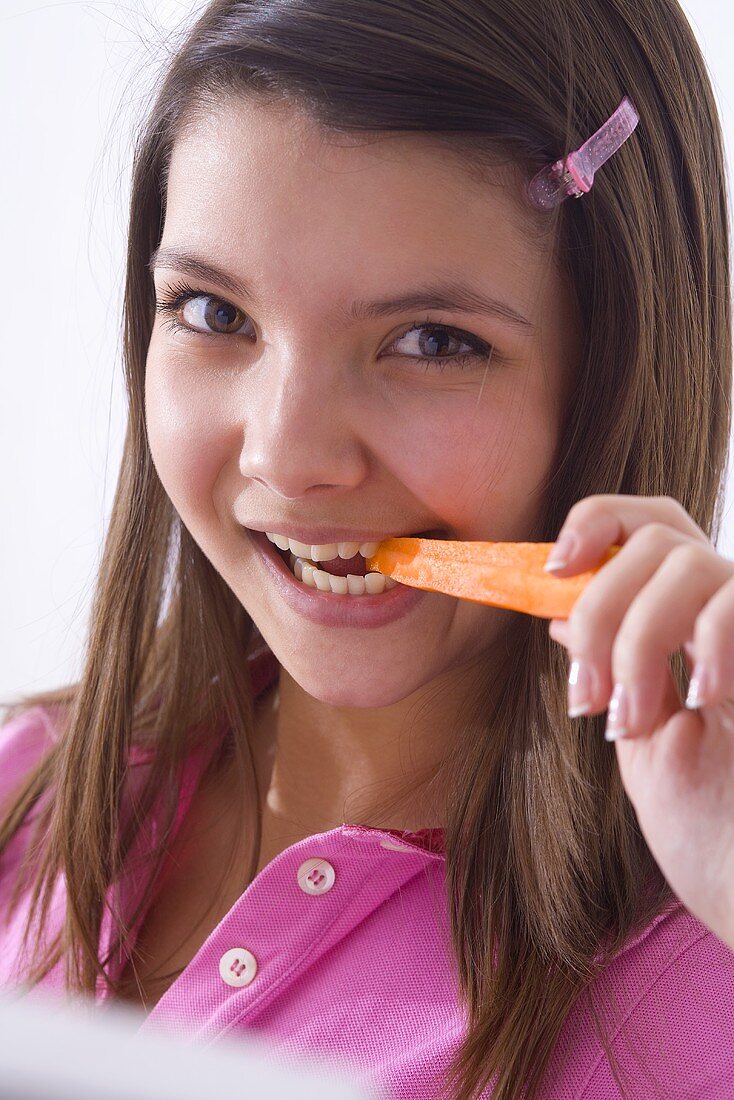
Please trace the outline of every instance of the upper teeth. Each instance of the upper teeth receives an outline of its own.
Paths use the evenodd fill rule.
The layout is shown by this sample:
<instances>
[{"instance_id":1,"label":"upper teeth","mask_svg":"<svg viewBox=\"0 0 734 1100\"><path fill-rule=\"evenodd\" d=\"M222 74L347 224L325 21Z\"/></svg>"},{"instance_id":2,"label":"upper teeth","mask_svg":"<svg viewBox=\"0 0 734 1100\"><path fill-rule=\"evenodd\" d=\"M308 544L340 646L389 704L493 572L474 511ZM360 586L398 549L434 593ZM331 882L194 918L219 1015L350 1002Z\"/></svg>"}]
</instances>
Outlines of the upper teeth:
<instances>
[{"instance_id":1,"label":"upper teeth","mask_svg":"<svg viewBox=\"0 0 734 1100\"><path fill-rule=\"evenodd\" d=\"M376 553L380 542L367 542L360 544L353 542L343 542L332 544L305 544L284 535L266 532L266 537L283 551L289 549L299 557L309 559L315 562L320 561L328 561L338 556L346 560L350 559L359 553L365 558L373 557Z\"/></svg>"}]
</instances>

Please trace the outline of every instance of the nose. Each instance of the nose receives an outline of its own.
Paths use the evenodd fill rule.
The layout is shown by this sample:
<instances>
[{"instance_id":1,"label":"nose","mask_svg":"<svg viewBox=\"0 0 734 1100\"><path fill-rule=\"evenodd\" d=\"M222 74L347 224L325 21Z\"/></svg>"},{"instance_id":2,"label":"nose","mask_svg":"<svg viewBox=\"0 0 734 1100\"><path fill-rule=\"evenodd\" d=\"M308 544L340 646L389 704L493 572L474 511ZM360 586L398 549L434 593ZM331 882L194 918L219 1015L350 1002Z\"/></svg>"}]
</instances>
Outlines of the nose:
<instances>
[{"instance_id":1,"label":"nose","mask_svg":"<svg viewBox=\"0 0 734 1100\"><path fill-rule=\"evenodd\" d=\"M293 500L315 490L353 489L365 478L368 467L366 446L359 429L359 403L352 389L345 364L296 353L290 360L281 357L277 366L272 358L263 367L249 393L243 426L243 439L239 467L243 477L259 482L280 497Z\"/></svg>"}]
</instances>

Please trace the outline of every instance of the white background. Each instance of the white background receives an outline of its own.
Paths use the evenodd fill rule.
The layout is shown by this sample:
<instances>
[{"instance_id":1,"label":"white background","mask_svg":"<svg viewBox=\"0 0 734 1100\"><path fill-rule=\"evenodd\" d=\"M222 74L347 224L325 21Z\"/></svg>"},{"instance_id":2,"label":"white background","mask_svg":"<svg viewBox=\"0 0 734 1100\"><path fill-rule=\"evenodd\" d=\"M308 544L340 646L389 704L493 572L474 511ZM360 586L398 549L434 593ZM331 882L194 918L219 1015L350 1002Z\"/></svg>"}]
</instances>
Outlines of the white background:
<instances>
[{"instance_id":1,"label":"white background","mask_svg":"<svg viewBox=\"0 0 734 1100\"><path fill-rule=\"evenodd\" d=\"M122 288L132 126L144 114L152 84L167 54L166 36L206 6L194 0L111 0L0 0L0 101L3 115L0 184L0 303L3 332L0 377L0 607L0 703L20 693L58 686L78 678L91 598L122 451L125 416L121 352ZM689 0L684 6L708 61L725 129L731 178L734 143L734 67L731 63L734 9L718 0ZM718 550L734 560L734 511L726 518Z\"/></svg>"}]
</instances>

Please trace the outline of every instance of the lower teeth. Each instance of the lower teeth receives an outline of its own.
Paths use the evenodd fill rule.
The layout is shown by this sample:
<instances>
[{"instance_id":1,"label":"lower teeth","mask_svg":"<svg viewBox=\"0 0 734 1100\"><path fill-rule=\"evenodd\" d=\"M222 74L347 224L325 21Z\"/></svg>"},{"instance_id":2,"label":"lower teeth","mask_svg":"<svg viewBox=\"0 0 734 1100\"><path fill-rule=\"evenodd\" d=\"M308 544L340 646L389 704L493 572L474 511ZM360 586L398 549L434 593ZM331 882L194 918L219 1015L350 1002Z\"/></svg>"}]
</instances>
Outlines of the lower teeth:
<instances>
[{"instance_id":1,"label":"lower teeth","mask_svg":"<svg viewBox=\"0 0 734 1100\"><path fill-rule=\"evenodd\" d=\"M378 572L369 572L364 576L349 574L345 576L335 576L316 566L313 562L299 557L289 552L291 570L300 581L308 587L335 594L349 596L372 595L379 594L397 585L397 581Z\"/></svg>"}]
</instances>

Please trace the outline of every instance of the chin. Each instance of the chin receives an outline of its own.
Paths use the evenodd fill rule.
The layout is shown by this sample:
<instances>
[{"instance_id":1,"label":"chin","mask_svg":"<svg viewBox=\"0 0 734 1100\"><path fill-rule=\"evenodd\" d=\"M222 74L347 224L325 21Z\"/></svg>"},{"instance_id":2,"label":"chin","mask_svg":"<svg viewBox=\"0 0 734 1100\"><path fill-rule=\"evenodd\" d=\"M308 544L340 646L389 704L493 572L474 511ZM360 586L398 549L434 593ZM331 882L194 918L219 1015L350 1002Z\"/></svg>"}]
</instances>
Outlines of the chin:
<instances>
[{"instance_id":1,"label":"chin","mask_svg":"<svg viewBox=\"0 0 734 1100\"><path fill-rule=\"evenodd\" d=\"M401 701L414 691L416 686L407 681L404 673L381 674L377 669L366 675L356 670L352 675L345 673L344 660L341 656L331 671L332 675L325 676L324 661L319 670L288 669L289 674L305 692L322 703L335 707L372 708L386 707Z\"/></svg>"}]
</instances>

